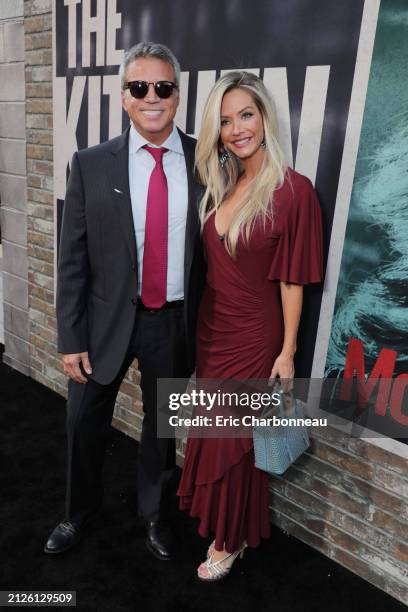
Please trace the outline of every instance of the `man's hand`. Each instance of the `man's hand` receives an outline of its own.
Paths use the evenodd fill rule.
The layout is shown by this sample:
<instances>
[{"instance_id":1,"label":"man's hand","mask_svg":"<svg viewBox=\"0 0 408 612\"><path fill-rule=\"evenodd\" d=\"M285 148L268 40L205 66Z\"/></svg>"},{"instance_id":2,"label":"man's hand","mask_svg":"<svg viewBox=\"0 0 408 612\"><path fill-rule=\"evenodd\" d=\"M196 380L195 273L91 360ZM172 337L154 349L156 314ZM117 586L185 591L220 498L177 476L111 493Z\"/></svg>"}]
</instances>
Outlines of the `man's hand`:
<instances>
[{"instance_id":1,"label":"man's hand","mask_svg":"<svg viewBox=\"0 0 408 612\"><path fill-rule=\"evenodd\" d=\"M91 374L92 370L88 355L88 352L84 352L80 353L74 354L69 354L63 355L62 359L64 371L67 375L75 381L79 383L87 383L87 379L82 373L79 365L82 361L83 368L87 374Z\"/></svg>"}]
</instances>

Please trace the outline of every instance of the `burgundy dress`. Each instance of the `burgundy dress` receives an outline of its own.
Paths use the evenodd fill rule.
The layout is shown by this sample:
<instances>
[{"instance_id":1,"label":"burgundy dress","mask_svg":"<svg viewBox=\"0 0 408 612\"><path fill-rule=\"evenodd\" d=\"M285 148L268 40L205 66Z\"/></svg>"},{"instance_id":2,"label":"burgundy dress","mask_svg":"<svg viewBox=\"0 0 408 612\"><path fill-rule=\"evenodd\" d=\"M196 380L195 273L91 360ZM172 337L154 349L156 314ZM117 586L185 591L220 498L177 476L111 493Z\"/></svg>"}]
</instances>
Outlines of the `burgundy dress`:
<instances>
[{"instance_id":1,"label":"burgundy dress","mask_svg":"<svg viewBox=\"0 0 408 612\"><path fill-rule=\"evenodd\" d=\"M322 280L322 233L320 208L311 181L293 170L288 170L290 181L286 178L282 187L274 192L273 221L257 223L248 244L239 238L237 260L231 258L216 231L213 214L204 226L203 238L208 260L206 285L199 312L197 334L197 378L226 379L268 378L276 357L280 354L284 336L284 328L279 281L302 284ZM183 471L178 491L181 509L190 509L190 515L200 519L199 534L204 537L215 531L216 549L232 552L238 549L244 540L253 548L270 534L268 503L268 475L254 466L253 439L216 438L188 438Z\"/></svg>"}]
</instances>

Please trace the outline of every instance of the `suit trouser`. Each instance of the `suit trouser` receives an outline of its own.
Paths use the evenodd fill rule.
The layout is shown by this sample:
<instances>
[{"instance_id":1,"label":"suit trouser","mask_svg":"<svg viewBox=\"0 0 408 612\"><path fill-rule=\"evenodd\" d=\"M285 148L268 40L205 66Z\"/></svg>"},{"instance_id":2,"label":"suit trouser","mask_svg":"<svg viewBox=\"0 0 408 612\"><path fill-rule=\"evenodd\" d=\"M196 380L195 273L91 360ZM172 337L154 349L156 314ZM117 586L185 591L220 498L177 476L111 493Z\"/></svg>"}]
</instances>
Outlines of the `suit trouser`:
<instances>
[{"instance_id":1,"label":"suit trouser","mask_svg":"<svg viewBox=\"0 0 408 612\"><path fill-rule=\"evenodd\" d=\"M137 356L141 377L141 385L144 416L139 452L137 476L139 514L148 520L159 519L160 503L163 489L175 466L175 439L157 438L157 378L187 378L190 374L186 358L186 344L183 317L183 306L154 312L142 310L137 312L134 328L125 359L115 379L109 385L102 385L90 379L84 385L69 379L67 409L68 467L66 505L66 517L80 520L99 508L103 499L102 468L117 394L122 381L133 359Z\"/></svg>"}]
</instances>

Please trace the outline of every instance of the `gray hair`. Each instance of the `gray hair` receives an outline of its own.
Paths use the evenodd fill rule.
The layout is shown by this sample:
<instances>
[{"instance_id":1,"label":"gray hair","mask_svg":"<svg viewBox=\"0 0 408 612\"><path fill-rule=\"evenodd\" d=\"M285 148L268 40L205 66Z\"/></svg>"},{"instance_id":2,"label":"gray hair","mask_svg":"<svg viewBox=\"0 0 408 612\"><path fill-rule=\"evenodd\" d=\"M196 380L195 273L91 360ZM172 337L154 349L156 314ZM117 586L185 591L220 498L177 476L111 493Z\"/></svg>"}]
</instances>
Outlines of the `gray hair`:
<instances>
[{"instance_id":1,"label":"gray hair","mask_svg":"<svg viewBox=\"0 0 408 612\"><path fill-rule=\"evenodd\" d=\"M150 42L142 42L135 45L125 52L123 60L120 66L119 73L121 84L121 88L123 91L126 81L126 70L129 64L138 58L143 57L151 57L160 59L167 62L172 66L174 73L174 79L177 86L179 88L180 78L180 65L177 59L171 50L166 46L160 43Z\"/></svg>"}]
</instances>

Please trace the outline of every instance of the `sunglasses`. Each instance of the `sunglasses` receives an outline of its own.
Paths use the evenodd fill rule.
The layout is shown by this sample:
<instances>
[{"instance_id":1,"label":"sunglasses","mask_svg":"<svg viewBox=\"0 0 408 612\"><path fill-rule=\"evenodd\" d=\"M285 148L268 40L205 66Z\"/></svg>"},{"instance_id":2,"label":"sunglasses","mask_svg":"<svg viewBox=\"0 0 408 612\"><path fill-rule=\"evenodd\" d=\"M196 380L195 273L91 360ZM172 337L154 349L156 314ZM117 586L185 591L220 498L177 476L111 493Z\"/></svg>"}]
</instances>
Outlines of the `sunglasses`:
<instances>
[{"instance_id":1,"label":"sunglasses","mask_svg":"<svg viewBox=\"0 0 408 612\"><path fill-rule=\"evenodd\" d=\"M165 80L154 82L149 82L137 80L129 82L125 85L124 89L129 89L130 93L134 98L138 99L142 99L147 95L150 83L154 86L154 90L158 97L164 99L169 98L172 94L174 89L178 89L176 84L174 82Z\"/></svg>"}]
</instances>

